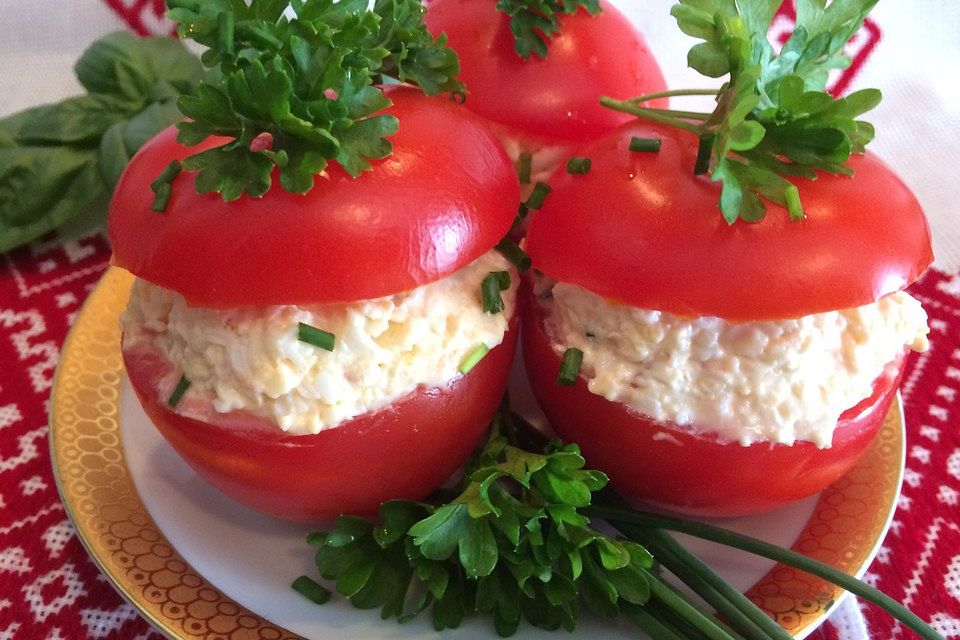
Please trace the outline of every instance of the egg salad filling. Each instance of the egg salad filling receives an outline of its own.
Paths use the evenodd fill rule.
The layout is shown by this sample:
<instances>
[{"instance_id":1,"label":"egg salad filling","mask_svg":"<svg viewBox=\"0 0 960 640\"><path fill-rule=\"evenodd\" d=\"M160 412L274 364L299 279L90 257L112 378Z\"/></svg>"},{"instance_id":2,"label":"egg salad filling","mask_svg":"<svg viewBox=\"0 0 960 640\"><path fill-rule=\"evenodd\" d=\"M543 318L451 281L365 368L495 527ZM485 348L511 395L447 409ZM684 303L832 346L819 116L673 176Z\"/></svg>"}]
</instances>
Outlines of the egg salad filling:
<instances>
[{"instance_id":1,"label":"egg salad filling","mask_svg":"<svg viewBox=\"0 0 960 640\"><path fill-rule=\"evenodd\" d=\"M491 251L444 279L395 295L345 304L255 307L215 310L189 306L179 294L142 280L135 282L128 307L121 317L124 350L148 343L172 361L176 371L170 375L188 377L190 398L208 400L217 412L243 411L274 421L280 429L291 434L314 434L361 414L382 409L420 387L441 388L457 376L460 364L482 345L492 348L501 343L514 309L518 277L514 268L499 252ZM484 313L481 300L481 283L489 272L504 271L511 273L511 286L501 293L505 307L501 313ZM327 351L297 339L299 322L335 334L334 351Z\"/></svg>"},{"instance_id":2,"label":"egg salad filling","mask_svg":"<svg viewBox=\"0 0 960 640\"><path fill-rule=\"evenodd\" d=\"M545 140L539 140L519 133L509 127L491 122L492 128L512 161L519 166L521 154L530 153L530 180L521 184L521 198L526 201L537 182L547 182L556 169L570 157L574 154L577 148L576 144L552 144Z\"/></svg>"},{"instance_id":3,"label":"egg salad filling","mask_svg":"<svg viewBox=\"0 0 960 640\"><path fill-rule=\"evenodd\" d=\"M901 291L864 306L775 321L732 323L716 317L680 317L664 312L633 307L607 300L576 285L540 279L534 285L545 319L545 327L558 355L573 346L583 352L581 372L587 378L589 391L659 421L695 429L705 427L723 439L747 445L762 441L791 444L798 440L814 442L819 448L829 447L839 415L871 395L874 381L881 375L897 375L892 365L907 347L920 352L928 348L926 314L917 300Z\"/></svg>"}]
</instances>

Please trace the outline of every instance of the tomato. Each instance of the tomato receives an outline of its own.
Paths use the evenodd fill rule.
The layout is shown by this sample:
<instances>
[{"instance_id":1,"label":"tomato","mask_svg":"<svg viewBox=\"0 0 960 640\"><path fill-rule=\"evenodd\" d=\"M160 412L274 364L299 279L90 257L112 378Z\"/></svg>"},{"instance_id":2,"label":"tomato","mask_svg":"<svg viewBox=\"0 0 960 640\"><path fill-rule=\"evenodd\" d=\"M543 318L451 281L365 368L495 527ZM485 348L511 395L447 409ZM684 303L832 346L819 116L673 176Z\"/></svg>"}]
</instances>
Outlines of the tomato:
<instances>
[{"instance_id":1,"label":"tomato","mask_svg":"<svg viewBox=\"0 0 960 640\"><path fill-rule=\"evenodd\" d=\"M878 159L870 154L850 158L855 177L821 175L814 181L797 179L807 219L792 224L784 208L769 202L767 215L761 222L726 224L718 209L720 186L707 177L693 175L698 140L689 133L656 125L628 124L577 153L593 160L589 175L556 174L551 183L553 190L529 228L526 248L536 268L555 279L580 285L594 293L638 307L666 311L683 316L713 315L734 321L781 319L864 305L913 283L932 261L929 227L918 203L907 187ZM631 153L627 147L632 136L662 138L660 153Z\"/></svg>"},{"instance_id":2,"label":"tomato","mask_svg":"<svg viewBox=\"0 0 960 640\"><path fill-rule=\"evenodd\" d=\"M561 16L561 33L549 42L547 58L543 59L535 55L526 60L516 54L507 16L496 10L496 0L432 0L428 5L425 21L431 33L448 35L448 45L458 52L462 70L460 77L470 91L465 105L482 116L526 135L554 141L586 142L631 119L628 115L602 107L598 99L605 95L622 99L665 90L666 86L660 70L643 38L623 15L607 2L601 2L603 13L591 17L583 8L571 16ZM666 106L662 101L650 103L654 106Z\"/></svg>"},{"instance_id":3,"label":"tomato","mask_svg":"<svg viewBox=\"0 0 960 640\"><path fill-rule=\"evenodd\" d=\"M183 172L173 181L173 195L164 214L150 211L153 195L149 186L171 160L222 143L212 139L192 150L175 143L175 130L167 129L145 145L131 161L115 191L110 208L109 234L116 264L157 285L180 292L191 304L212 308L259 305L347 302L393 294L443 278L488 251L510 230L520 192L512 165L485 122L445 97L428 98L409 88L395 88L388 93L395 104L388 110L402 121L392 140L394 151L387 159L373 162L375 169L354 179L333 163L317 180L315 188L305 195L292 195L281 188L275 175L272 189L261 199L247 197L225 204L218 194L197 195L192 172Z\"/></svg>"},{"instance_id":4,"label":"tomato","mask_svg":"<svg viewBox=\"0 0 960 640\"><path fill-rule=\"evenodd\" d=\"M539 307L527 286L523 302L523 351L533 391L554 429L562 438L579 444L589 466L603 470L610 478L611 486L629 500L694 515L736 516L767 511L820 491L847 473L866 451L881 427L898 387L899 376L881 376L875 381L872 395L840 415L831 447L822 449L809 442L797 442L792 445L760 443L744 446L737 442L725 442L643 416L624 405L590 392L582 374L573 387L556 384L562 358L554 352L544 328ZM696 425L705 434L710 426ZM902 371L902 358L897 371Z\"/></svg>"},{"instance_id":5,"label":"tomato","mask_svg":"<svg viewBox=\"0 0 960 640\"><path fill-rule=\"evenodd\" d=\"M373 515L382 501L395 498L422 499L437 488L458 469L481 439L501 400L519 332L514 321L501 344L492 350L465 376L459 375L444 388L419 389L385 409L352 418L334 428L313 435L287 436L269 421L236 411L205 421L185 416L169 408L158 390L158 381L172 369L172 364L156 350L140 347L123 352L127 374L148 416L171 445L194 470L222 492L249 507L282 518L301 521L328 521L343 513Z\"/></svg>"}]
</instances>

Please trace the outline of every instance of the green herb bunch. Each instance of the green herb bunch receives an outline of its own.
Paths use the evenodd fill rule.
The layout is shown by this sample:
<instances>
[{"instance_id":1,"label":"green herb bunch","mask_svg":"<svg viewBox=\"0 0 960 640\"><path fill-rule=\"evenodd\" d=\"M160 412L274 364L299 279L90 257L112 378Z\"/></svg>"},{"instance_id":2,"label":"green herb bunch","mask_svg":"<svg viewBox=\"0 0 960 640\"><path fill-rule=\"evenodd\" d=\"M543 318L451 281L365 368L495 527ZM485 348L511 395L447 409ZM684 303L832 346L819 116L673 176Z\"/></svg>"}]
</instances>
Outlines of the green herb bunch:
<instances>
[{"instance_id":1,"label":"green herb bunch","mask_svg":"<svg viewBox=\"0 0 960 640\"><path fill-rule=\"evenodd\" d=\"M514 634L522 617L532 624L546 629L575 628L582 602L597 615L615 617L622 606L642 605L650 598L653 562L649 553L638 544L614 539L593 529L578 509L590 504L591 493L605 486L607 479L601 472L583 470L584 462L576 445L550 444L544 453L535 453L510 445L500 430L513 415L503 410L494 421L493 436L469 465L459 495L440 507L411 501L392 501L382 504L379 523L352 516L339 517L332 532L311 535L310 542L318 546L315 559L321 576L336 583L336 590L359 608L381 608L382 618L408 619L430 607L435 629L457 628L465 616L476 611L491 614L497 632L503 636Z\"/></svg>"},{"instance_id":2,"label":"green herb bunch","mask_svg":"<svg viewBox=\"0 0 960 640\"><path fill-rule=\"evenodd\" d=\"M542 629L575 629L583 606L601 619L625 616L651 637L661 640L790 640L791 635L739 591L686 550L667 532L677 531L774 560L825 579L882 608L925 640L942 640L941 636L895 600L845 573L794 551L703 523L637 511L604 487L608 479L601 472L587 470L577 447L548 439L511 410L505 400L491 424L492 436L467 465L460 488L429 503L395 500L382 503L377 521L349 515L338 518L332 530L308 535L320 576L334 583L336 591L359 609L380 609L381 618L407 622L429 609L435 629L456 628L472 613L490 615L497 634L507 637L517 631L521 618ZM293 581L293 588L319 605L329 601L332 593L307 575ZM663 578L666 569L724 617L723 623ZM627 536L619 539L600 531L594 524L599 522Z\"/></svg>"},{"instance_id":3,"label":"green herb bunch","mask_svg":"<svg viewBox=\"0 0 960 640\"><path fill-rule=\"evenodd\" d=\"M642 96L626 101L602 98L603 105L689 131L700 137L700 150L695 173L706 173L723 184L719 207L729 224L739 219L751 222L762 219L766 211L765 199L787 208L792 220L805 217L797 189L787 178L797 176L814 179L817 172L853 174L846 163L852 153L861 153L874 136L872 124L856 119L880 103L882 93L875 89L865 89L838 100L825 91L829 71L847 67L851 62L843 52L844 45L857 32L877 0L835 0L828 5L826 0L797 0L797 28L777 54L768 39L768 31L783 0L682 0L671 10L682 32L704 41L689 50L688 64L707 77L730 77L719 90L677 90ZM646 108L643 103L655 97L716 94L717 106L712 113Z\"/></svg>"},{"instance_id":4,"label":"green herb bunch","mask_svg":"<svg viewBox=\"0 0 960 640\"><path fill-rule=\"evenodd\" d=\"M88 93L51 104L29 109L0 120L0 253L22 245L78 217L108 198L125 166L134 153L157 132L181 118L175 99L194 88L202 73L201 63L178 42L169 38L142 38L119 32L103 37L88 48L75 65L76 78Z\"/></svg>"},{"instance_id":5,"label":"green herb bunch","mask_svg":"<svg viewBox=\"0 0 960 640\"><path fill-rule=\"evenodd\" d=\"M510 17L510 28L513 35L515 52L524 59L529 59L534 54L541 58L547 58L549 40L557 36L561 32L560 16L575 14L581 7L592 15L597 15L602 11L599 0L498 0L496 9Z\"/></svg>"},{"instance_id":6,"label":"green herb bunch","mask_svg":"<svg viewBox=\"0 0 960 640\"><path fill-rule=\"evenodd\" d=\"M178 23L178 33L207 47L201 59L205 65L219 69L220 80L202 83L194 94L182 98L178 105L189 121L179 124L179 141L193 147L210 136L229 136L229 142L185 158L183 167L198 171L196 182L199 192L219 192L227 202L245 193L259 197L269 190L273 168L279 168L281 185L288 191L301 194L313 188L314 178L333 160L354 176L370 168L369 160L386 157L392 150L387 137L399 128L395 116L379 113L391 104L379 85L390 80L415 84L428 94L447 92L463 95L466 89L455 78L459 71L458 59L442 38L433 40L422 21L424 9L419 0L377 0L369 11L367 0L232 0L168 0L168 16Z\"/></svg>"}]
</instances>

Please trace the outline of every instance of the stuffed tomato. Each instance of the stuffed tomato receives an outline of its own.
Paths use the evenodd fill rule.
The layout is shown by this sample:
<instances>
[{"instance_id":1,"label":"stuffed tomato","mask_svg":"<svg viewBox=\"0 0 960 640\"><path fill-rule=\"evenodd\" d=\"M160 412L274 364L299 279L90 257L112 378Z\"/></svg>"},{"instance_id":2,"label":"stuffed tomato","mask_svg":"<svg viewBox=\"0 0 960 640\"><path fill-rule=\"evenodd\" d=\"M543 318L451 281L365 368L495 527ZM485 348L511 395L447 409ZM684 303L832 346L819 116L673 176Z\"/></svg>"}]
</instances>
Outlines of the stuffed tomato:
<instances>
[{"instance_id":1,"label":"stuffed tomato","mask_svg":"<svg viewBox=\"0 0 960 640\"><path fill-rule=\"evenodd\" d=\"M884 164L870 154L850 158L855 177L821 175L814 181L797 181L807 213L804 221L790 222L786 210L771 203L762 222L727 224L716 209L720 186L692 172L699 140L679 130L634 123L582 150L593 162L589 175L556 175L544 209L528 230L527 250L538 273L525 288L523 349L535 394L560 436L579 443L589 463L609 474L613 486L630 499L693 514L729 516L765 511L817 492L845 474L864 453L880 427L894 397L907 351L926 349L926 315L918 302L903 291L932 261L928 224L914 196ZM582 351L582 363L567 387L556 378L567 349ZM632 137L662 139L659 153L629 151Z\"/></svg>"},{"instance_id":2,"label":"stuffed tomato","mask_svg":"<svg viewBox=\"0 0 960 640\"><path fill-rule=\"evenodd\" d=\"M122 321L124 358L131 383L156 427L197 472L229 496L259 511L294 520L326 520L343 513L372 513L387 498L424 498L457 470L479 441L502 396L516 340L513 317L517 277L513 266L493 248L511 226L519 191L513 167L486 124L446 98L428 98L408 89L393 89L389 111L400 120L392 154L355 179L331 164L307 195L289 194L275 182L265 196L226 203L216 194L198 195L193 172L183 172L173 180L170 204L162 214L151 210L151 183L170 161L198 150L178 145L172 128L155 137L132 160L114 194L109 220L115 263L138 276ZM500 275L503 310L495 314L481 307L481 284L491 273Z\"/></svg>"},{"instance_id":3,"label":"stuffed tomato","mask_svg":"<svg viewBox=\"0 0 960 640\"><path fill-rule=\"evenodd\" d=\"M519 164L521 155L529 154L529 185L543 181L581 145L627 122L632 117L601 107L598 97L606 95L624 99L665 90L666 86L660 68L641 34L611 3L601 0L599 13L593 16L580 6L572 15L558 15L558 34L548 41L545 58L534 53L525 59L517 53L509 15L497 9L497 0L430 0L424 21L435 36L446 34L449 46L457 52L462 67L460 78L470 88L466 106L491 122L512 159ZM649 106L666 106L666 100L653 100ZM532 186L526 186L525 198Z\"/></svg>"}]
</instances>

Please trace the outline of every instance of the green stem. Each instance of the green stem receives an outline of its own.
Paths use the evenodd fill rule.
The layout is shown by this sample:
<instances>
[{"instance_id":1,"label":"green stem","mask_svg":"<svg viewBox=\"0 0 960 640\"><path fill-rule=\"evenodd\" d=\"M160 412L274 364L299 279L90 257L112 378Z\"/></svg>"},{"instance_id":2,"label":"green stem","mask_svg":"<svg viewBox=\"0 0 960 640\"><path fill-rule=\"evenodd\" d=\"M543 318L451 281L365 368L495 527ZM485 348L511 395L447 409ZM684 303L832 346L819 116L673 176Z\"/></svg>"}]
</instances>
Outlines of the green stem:
<instances>
[{"instance_id":1,"label":"green stem","mask_svg":"<svg viewBox=\"0 0 960 640\"><path fill-rule=\"evenodd\" d=\"M646 572L651 592L651 597L657 599L675 612L684 620L711 640L736 640L737 636L732 635L729 631L725 629L715 620L701 611L682 596L677 593L653 573Z\"/></svg>"},{"instance_id":2,"label":"green stem","mask_svg":"<svg viewBox=\"0 0 960 640\"><path fill-rule=\"evenodd\" d=\"M584 510L585 515L608 520L614 523L627 523L649 528L665 529L682 533L735 548L791 566L828 581L878 606L926 640L944 640L941 636L916 615L899 603L880 591L871 587L851 576L830 566L793 551L779 547L761 540L702 523L651 514L595 505Z\"/></svg>"},{"instance_id":3,"label":"green stem","mask_svg":"<svg viewBox=\"0 0 960 640\"><path fill-rule=\"evenodd\" d=\"M619 111L633 115L639 118L663 124L690 132L696 135L700 135L700 128L696 125L686 122L679 118L663 114L662 110L640 107L629 102L620 101L605 96L600 98L601 105Z\"/></svg>"},{"instance_id":4,"label":"green stem","mask_svg":"<svg viewBox=\"0 0 960 640\"><path fill-rule=\"evenodd\" d=\"M649 530L644 537L644 543L661 563L712 606L734 626L748 640L791 640L792 636L751 601L686 550L667 534L659 530ZM632 537L640 528L630 528L623 524L625 534Z\"/></svg>"},{"instance_id":5,"label":"green stem","mask_svg":"<svg viewBox=\"0 0 960 640\"><path fill-rule=\"evenodd\" d=\"M685 636L674 627L667 622L659 620L646 606L621 604L621 608L624 614L628 616L647 636L661 640L688 640Z\"/></svg>"},{"instance_id":6,"label":"green stem","mask_svg":"<svg viewBox=\"0 0 960 640\"><path fill-rule=\"evenodd\" d=\"M660 98L664 98L686 96L716 96L720 92L716 89L683 89L681 90L668 90L654 93L646 94L633 98L629 99L628 102L635 103L639 103Z\"/></svg>"}]
</instances>

